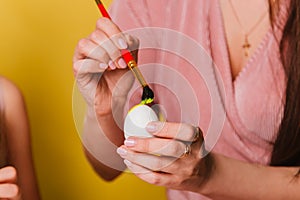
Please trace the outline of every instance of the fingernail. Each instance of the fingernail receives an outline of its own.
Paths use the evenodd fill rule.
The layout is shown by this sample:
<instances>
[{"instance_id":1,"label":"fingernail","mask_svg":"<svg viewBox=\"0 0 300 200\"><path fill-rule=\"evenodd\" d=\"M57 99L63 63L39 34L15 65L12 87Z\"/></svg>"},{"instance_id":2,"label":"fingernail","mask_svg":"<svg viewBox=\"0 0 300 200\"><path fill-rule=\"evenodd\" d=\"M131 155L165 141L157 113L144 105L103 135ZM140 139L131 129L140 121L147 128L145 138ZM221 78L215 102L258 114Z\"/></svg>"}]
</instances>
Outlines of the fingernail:
<instances>
[{"instance_id":1,"label":"fingernail","mask_svg":"<svg viewBox=\"0 0 300 200\"><path fill-rule=\"evenodd\" d=\"M117 152L120 156L126 156L127 155L127 151L123 148L119 148L118 147Z\"/></svg>"},{"instance_id":2,"label":"fingernail","mask_svg":"<svg viewBox=\"0 0 300 200\"><path fill-rule=\"evenodd\" d=\"M128 46L124 39L120 38L118 40L119 45L121 49L127 49Z\"/></svg>"},{"instance_id":3,"label":"fingernail","mask_svg":"<svg viewBox=\"0 0 300 200\"><path fill-rule=\"evenodd\" d=\"M126 139L124 142L125 145L129 147L133 147L135 145L135 141L131 139Z\"/></svg>"},{"instance_id":4,"label":"fingernail","mask_svg":"<svg viewBox=\"0 0 300 200\"><path fill-rule=\"evenodd\" d=\"M124 69L127 68L127 65L123 58L120 58L118 62L119 66Z\"/></svg>"},{"instance_id":5,"label":"fingernail","mask_svg":"<svg viewBox=\"0 0 300 200\"><path fill-rule=\"evenodd\" d=\"M125 165L129 167L132 166L132 163L129 161L125 159L124 161Z\"/></svg>"},{"instance_id":6,"label":"fingernail","mask_svg":"<svg viewBox=\"0 0 300 200\"><path fill-rule=\"evenodd\" d=\"M110 60L109 63L109 65L112 70L116 69L116 67L114 63L112 63L114 62Z\"/></svg>"},{"instance_id":7,"label":"fingernail","mask_svg":"<svg viewBox=\"0 0 300 200\"><path fill-rule=\"evenodd\" d=\"M151 122L147 124L146 129L148 132L154 132L158 131L159 127L159 124L156 122Z\"/></svg>"},{"instance_id":8,"label":"fingernail","mask_svg":"<svg viewBox=\"0 0 300 200\"><path fill-rule=\"evenodd\" d=\"M105 63L100 63L99 66L101 69L105 69L109 66Z\"/></svg>"}]
</instances>

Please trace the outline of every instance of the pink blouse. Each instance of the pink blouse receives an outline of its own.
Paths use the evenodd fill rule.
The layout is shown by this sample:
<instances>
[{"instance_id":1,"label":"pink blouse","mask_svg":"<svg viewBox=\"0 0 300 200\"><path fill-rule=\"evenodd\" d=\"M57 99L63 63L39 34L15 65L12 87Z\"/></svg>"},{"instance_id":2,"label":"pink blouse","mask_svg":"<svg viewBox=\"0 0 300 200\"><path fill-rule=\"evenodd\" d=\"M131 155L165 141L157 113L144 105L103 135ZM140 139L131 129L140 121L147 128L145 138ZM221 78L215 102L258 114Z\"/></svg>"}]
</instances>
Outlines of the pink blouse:
<instances>
[{"instance_id":1,"label":"pink blouse","mask_svg":"<svg viewBox=\"0 0 300 200\"><path fill-rule=\"evenodd\" d=\"M166 0L115 0L110 10L114 22L119 25L122 30L139 38L141 44L139 54L139 66L146 79L151 85L156 95L155 102L161 105L163 113L168 121L185 122L199 126L205 133L206 148L229 157L253 163L268 164L272 151L272 145L275 139L282 115L285 85L284 69L280 60L277 39L281 37L282 32L281 28L270 29L263 39L253 55L248 61L236 79L232 82L230 63L221 11L218 0L190 0L186 1ZM186 191L167 190L168 199L208 199L201 195ZM139 102L140 89L137 83L130 95L133 102ZM281 13L283 19L285 15Z\"/></svg>"}]
</instances>

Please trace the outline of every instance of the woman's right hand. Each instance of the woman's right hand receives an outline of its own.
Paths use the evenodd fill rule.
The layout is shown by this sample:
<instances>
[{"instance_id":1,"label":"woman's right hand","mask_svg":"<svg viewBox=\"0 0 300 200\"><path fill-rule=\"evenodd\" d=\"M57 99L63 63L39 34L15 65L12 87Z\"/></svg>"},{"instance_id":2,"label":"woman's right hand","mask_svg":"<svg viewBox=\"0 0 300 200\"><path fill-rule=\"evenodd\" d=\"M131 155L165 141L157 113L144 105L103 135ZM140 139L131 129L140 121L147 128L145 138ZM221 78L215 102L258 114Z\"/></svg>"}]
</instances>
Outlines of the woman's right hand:
<instances>
[{"instance_id":1,"label":"woman's right hand","mask_svg":"<svg viewBox=\"0 0 300 200\"><path fill-rule=\"evenodd\" d=\"M138 39L135 38L129 35L123 34L117 26L110 20L106 18L100 18L97 23L96 29L91 33L89 37L80 40L76 48L73 60L73 68L79 89L86 101L89 107L93 107L96 106L97 114L104 115L111 112L111 108L112 100L118 102L118 98L122 99L122 102L126 97L133 83L134 79L131 73L128 73L128 76L124 76L128 70L127 65L123 59L120 50L123 49L128 49L132 51L133 55L137 55L137 51L139 44ZM122 77L122 83L118 82Z\"/></svg>"},{"instance_id":2,"label":"woman's right hand","mask_svg":"<svg viewBox=\"0 0 300 200\"><path fill-rule=\"evenodd\" d=\"M16 200L20 200L22 199L20 193L18 185L16 184L17 178L16 168L9 166L0 169L0 199Z\"/></svg>"}]
</instances>

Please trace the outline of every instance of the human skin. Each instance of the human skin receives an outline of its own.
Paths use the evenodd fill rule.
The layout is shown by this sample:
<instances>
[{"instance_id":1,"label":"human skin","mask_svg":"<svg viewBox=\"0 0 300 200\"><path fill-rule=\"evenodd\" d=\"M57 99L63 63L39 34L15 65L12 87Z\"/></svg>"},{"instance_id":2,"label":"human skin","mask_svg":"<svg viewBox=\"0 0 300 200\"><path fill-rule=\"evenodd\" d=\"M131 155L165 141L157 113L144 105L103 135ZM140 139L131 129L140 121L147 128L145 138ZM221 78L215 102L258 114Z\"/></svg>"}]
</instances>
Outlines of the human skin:
<instances>
[{"instance_id":1,"label":"human skin","mask_svg":"<svg viewBox=\"0 0 300 200\"><path fill-rule=\"evenodd\" d=\"M6 131L7 148L8 152L8 163L10 166L0 169L0 188L6 188L1 190L0 196L1 198L30 200L36 200L40 199L33 161L32 157L30 137L30 132L28 119L24 99L19 89L10 81L0 76L1 88L3 91L5 109Z\"/></svg>"},{"instance_id":2,"label":"human skin","mask_svg":"<svg viewBox=\"0 0 300 200\"><path fill-rule=\"evenodd\" d=\"M114 144L121 147L117 149L118 154L123 158L127 167L143 180L152 184L163 186L173 189L192 191L214 198L229 199L296 199L300 198L300 184L299 179L296 175L300 167L274 167L248 163L244 162L215 153L210 154L214 161L213 170L211 176L204 181L202 176L205 172L200 173L198 169L204 169L202 160L206 160L199 155L201 140L193 143L191 152L188 156L182 157L178 157L184 152L185 146L182 142L190 142L196 133L194 127L188 124L175 123L169 122L162 125L151 123L147 126L148 131L154 135L160 137L147 139L130 137L122 144L124 139L122 131L118 129L118 135L113 128L114 122L110 108L103 103L111 100L104 97L113 95L106 93L102 93L101 87L105 85L100 82L96 90L96 112L94 116L91 115L88 123L99 123L104 126L104 133L109 138L113 138ZM106 40L114 35L120 34L119 29L108 19L101 18L97 23L97 30L91 34L97 34L98 30L105 36L102 41ZM96 159L90 161L98 173L103 177L108 177L109 181L122 173L114 170L110 170ZM81 62L89 56L86 52L96 51L94 47L83 51L80 46L76 50L77 54L84 55L80 57L74 57L74 66L76 72L77 68L76 63ZM242 62L231 60L234 62L233 77L237 75L242 68ZM157 149L167 145L164 151L159 152L160 156L152 155L153 152L157 153ZM96 41L89 36L90 43L101 46L102 42ZM116 44L113 49L105 49L108 55L116 49L120 48ZM94 59L98 64L104 60L99 57ZM178 158L171 162L167 157ZM104 108L108 108L105 113L100 111ZM107 153L115 154L113 150ZM232 50L238 46L231 46ZM90 110L95 109L91 105ZM81 68L86 68L82 64ZM105 106L98 110L100 106ZM233 41L232 44L238 44ZM109 69L113 71L118 69Z\"/></svg>"},{"instance_id":3,"label":"human skin","mask_svg":"<svg viewBox=\"0 0 300 200\"><path fill-rule=\"evenodd\" d=\"M0 196L1 198L14 199L20 199L20 195L19 188L16 183L17 179L17 175L16 171L14 167L9 166L0 169Z\"/></svg>"}]
</instances>

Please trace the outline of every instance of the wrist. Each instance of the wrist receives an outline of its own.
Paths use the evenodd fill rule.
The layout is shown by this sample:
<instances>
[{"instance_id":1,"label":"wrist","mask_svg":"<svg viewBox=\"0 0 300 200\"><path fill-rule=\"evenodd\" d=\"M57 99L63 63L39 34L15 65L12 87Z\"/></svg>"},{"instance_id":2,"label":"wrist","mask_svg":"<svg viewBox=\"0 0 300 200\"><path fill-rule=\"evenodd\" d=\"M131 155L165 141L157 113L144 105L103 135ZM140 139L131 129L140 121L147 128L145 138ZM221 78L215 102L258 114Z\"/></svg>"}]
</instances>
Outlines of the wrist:
<instances>
[{"instance_id":1,"label":"wrist","mask_svg":"<svg viewBox=\"0 0 300 200\"><path fill-rule=\"evenodd\" d=\"M215 155L212 153L208 153L203 157L200 163L197 175L202 178L201 179L199 185L200 185L199 190L200 190L199 193L205 195L210 193L210 187L209 187L211 180L215 173L216 169Z\"/></svg>"}]
</instances>

